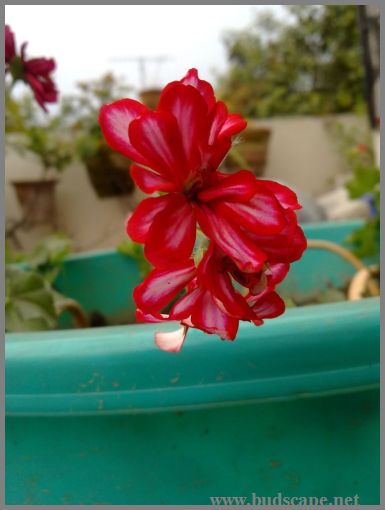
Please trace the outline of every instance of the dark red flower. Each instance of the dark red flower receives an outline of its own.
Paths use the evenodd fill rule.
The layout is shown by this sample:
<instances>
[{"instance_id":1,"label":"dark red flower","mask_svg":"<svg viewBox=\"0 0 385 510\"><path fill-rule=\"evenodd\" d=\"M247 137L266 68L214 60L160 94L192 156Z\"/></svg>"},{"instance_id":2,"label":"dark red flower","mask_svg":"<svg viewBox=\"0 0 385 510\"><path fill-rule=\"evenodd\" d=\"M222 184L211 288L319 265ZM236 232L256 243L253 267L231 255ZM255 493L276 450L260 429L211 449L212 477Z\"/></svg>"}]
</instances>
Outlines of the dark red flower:
<instances>
[{"instance_id":1,"label":"dark red flower","mask_svg":"<svg viewBox=\"0 0 385 510\"><path fill-rule=\"evenodd\" d=\"M50 74L55 70L56 66L54 59L38 58L27 59L26 54L27 43L25 42L21 45L20 56L16 51L14 35L9 26L5 26L5 55L6 71L10 72L14 81L21 80L29 84L36 100L43 110L47 112L46 103L52 103L58 101L58 93L55 85Z\"/></svg>"},{"instance_id":2,"label":"dark red flower","mask_svg":"<svg viewBox=\"0 0 385 510\"><path fill-rule=\"evenodd\" d=\"M5 57L6 71L8 70L8 66L9 64L16 55L15 42L14 34L11 29L7 24L5 27Z\"/></svg>"},{"instance_id":3,"label":"dark red flower","mask_svg":"<svg viewBox=\"0 0 385 510\"><path fill-rule=\"evenodd\" d=\"M58 94L55 83L53 81L50 75L56 68L56 64L54 59L40 58L35 58L27 60L25 57L25 52L26 42L22 46L22 50L21 54L23 65L23 76L25 81L28 82L31 87L37 102L45 111L47 111L45 103L53 103L58 101Z\"/></svg>"}]
</instances>

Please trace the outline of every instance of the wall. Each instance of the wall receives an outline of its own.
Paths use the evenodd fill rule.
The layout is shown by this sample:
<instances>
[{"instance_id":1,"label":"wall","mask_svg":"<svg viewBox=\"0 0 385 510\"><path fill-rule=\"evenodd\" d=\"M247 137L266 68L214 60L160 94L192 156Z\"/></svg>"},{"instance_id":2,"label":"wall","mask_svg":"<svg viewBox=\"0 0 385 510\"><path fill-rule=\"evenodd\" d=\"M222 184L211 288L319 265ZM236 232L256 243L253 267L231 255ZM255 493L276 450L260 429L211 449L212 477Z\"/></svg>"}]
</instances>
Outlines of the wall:
<instances>
[{"instance_id":1,"label":"wall","mask_svg":"<svg viewBox=\"0 0 385 510\"><path fill-rule=\"evenodd\" d=\"M265 174L267 178L283 180L297 189L313 197L319 196L333 189L343 181L349 170L344 159L341 155L327 127L329 121L336 119L344 125L362 130L368 129L366 118L348 114L322 118L309 116L293 117L277 117L253 122L257 125L268 127L272 130L269 146L269 154Z\"/></svg>"}]
</instances>

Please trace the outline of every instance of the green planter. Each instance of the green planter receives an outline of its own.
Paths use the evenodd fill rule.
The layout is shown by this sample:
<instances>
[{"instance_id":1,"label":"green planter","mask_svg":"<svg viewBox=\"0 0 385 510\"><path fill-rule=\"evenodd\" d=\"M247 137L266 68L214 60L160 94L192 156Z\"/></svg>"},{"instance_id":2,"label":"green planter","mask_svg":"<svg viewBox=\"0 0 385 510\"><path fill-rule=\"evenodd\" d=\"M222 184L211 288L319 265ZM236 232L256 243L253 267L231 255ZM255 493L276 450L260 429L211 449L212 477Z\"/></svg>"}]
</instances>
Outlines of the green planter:
<instances>
[{"instance_id":1,"label":"green planter","mask_svg":"<svg viewBox=\"0 0 385 510\"><path fill-rule=\"evenodd\" d=\"M359 504L379 504L379 298L372 298L354 302L345 302L288 309L284 315L258 328L242 323L236 342L222 342L216 337L191 329L182 352L174 355L159 351L153 344L153 333L160 328L173 328L172 324L152 325L123 325L101 328L7 335L6 344L6 474L6 503L11 504L211 504L210 496L249 496L273 496L359 497ZM68 260L58 282L60 288L82 303L88 311L101 311L118 323L131 300L131 290L140 281L133 260L113 252L75 256ZM292 268L286 287L306 294L330 281L342 283L354 271L333 253L309 250ZM308 237L341 242L357 223L308 225L305 229Z\"/></svg>"}]
</instances>

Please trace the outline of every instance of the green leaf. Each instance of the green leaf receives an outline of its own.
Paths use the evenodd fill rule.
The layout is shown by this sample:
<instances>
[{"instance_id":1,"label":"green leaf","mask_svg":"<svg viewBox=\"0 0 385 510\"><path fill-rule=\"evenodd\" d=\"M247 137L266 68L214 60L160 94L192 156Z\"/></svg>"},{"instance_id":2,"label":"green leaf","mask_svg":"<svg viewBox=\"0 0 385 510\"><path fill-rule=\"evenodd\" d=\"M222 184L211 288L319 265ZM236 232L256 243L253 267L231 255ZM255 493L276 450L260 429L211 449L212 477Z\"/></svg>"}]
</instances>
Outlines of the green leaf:
<instances>
[{"instance_id":1,"label":"green leaf","mask_svg":"<svg viewBox=\"0 0 385 510\"><path fill-rule=\"evenodd\" d=\"M25 254L18 252L14 251L10 246L8 241L6 238L5 243L5 262L6 264L10 264L19 263L25 261Z\"/></svg>"},{"instance_id":2,"label":"green leaf","mask_svg":"<svg viewBox=\"0 0 385 510\"><path fill-rule=\"evenodd\" d=\"M380 231L379 218L367 222L365 225L357 229L348 237L347 242L354 246L354 252L357 256L361 258L373 256L378 255L380 251Z\"/></svg>"},{"instance_id":3,"label":"green leaf","mask_svg":"<svg viewBox=\"0 0 385 510\"><path fill-rule=\"evenodd\" d=\"M54 281L60 266L69 253L71 245L71 241L63 234L52 234L39 243L33 251L25 260L30 267L35 268L40 268L45 274L46 279L51 282Z\"/></svg>"},{"instance_id":4,"label":"green leaf","mask_svg":"<svg viewBox=\"0 0 385 510\"><path fill-rule=\"evenodd\" d=\"M143 245L136 243L129 239L126 239L120 243L117 248L117 251L136 260L138 263L140 274L142 278L145 278L152 269L152 265L145 258Z\"/></svg>"},{"instance_id":5,"label":"green leaf","mask_svg":"<svg viewBox=\"0 0 385 510\"><path fill-rule=\"evenodd\" d=\"M57 325L57 319L54 305L54 301L51 288L39 273L32 271L25 271L19 268L8 266L5 271L6 279L6 304L5 308L6 330L11 332L37 330L54 329Z\"/></svg>"},{"instance_id":6,"label":"green leaf","mask_svg":"<svg viewBox=\"0 0 385 510\"><path fill-rule=\"evenodd\" d=\"M47 322L43 317L36 317L31 319L27 319L21 318L16 309L11 308L6 311L5 315L6 323L6 331L11 332L20 332L37 331L41 331L53 329Z\"/></svg>"},{"instance_id":7,"label":"green leaf","mask_svg":"<svg viewBox=\"0 0 385 510\"><path fill-rule=\"evenodd\" d=\"M356 166L353 171L353 179L349 181L346 185L347 189L348 189L350 198L354 199L359 198L363 195L371 192L376 191L379 186L380 180L380 170L375 167L370 167Z\"/></svg>"}]
</instances>

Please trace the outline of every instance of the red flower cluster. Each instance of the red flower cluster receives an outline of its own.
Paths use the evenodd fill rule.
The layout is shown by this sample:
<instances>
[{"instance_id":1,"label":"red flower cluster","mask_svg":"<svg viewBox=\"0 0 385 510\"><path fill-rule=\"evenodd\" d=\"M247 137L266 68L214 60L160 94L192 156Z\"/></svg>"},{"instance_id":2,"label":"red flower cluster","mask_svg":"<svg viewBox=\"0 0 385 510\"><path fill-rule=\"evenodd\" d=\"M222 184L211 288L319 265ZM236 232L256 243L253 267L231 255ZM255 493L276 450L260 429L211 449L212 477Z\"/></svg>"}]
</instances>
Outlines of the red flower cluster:
<instances>
[{"instance_id":1,"label":"red flower cluster","mask_svg":"<svg viewBox=\"0 0 385 510\"><path fill-rule=\"evenodd\" d=\"M106 139L110 146L136 162L131 167L131 175L140 189L147 193L162 192L160 196L151 197L142 201L127 221L127 233L135 241L144 244L145 255L155 268L134 291L138 319L143 321L180 320L183 328L176 334L157 334L156 339L158 346L167 350L180 350L188 327L194 327L210 333L215 333L224 339L235 339L239 320L250 321L257 325L263 324L263 318L272 318L284 312L284 303L273 288L287 275L290 263L299 258L307 244L294 210L300 208L295 194L288 188L272 181L256 179L250 171L242 170L233 174L224 174L217 169L231 147L232 137L246 128L246 121L239 115L229 114L224 103L216 99L210 83L199 79L196 69L191 69L182 80L170 83L163 91L156 111L150 110L136 100L124 99L103 107L100 113L100 124ZM197 225L210 243L199 264L191 258L196 241ZM160 312L186 288L186 292L174 303L168 316Z\"/></svg>"},{"instance_id":2,"label":"red flower cluster","mask_svg":"<svg viewBox=\"0 0 385 510\"><path fill-rule=\"evenodd\" d=\"M27 44L25 41L21 46L20 54L17 55L14 35L9 26L5 25L5 73L10 72L15 82L20 79L29 84L38 103L42 107L44 111L47 111L45 103L52 103L57 101L58 95L55 85L50 75L55 69L56 65L54 59L38 58L26 59L26 50Z\"/></svg>"}]
</instances>

